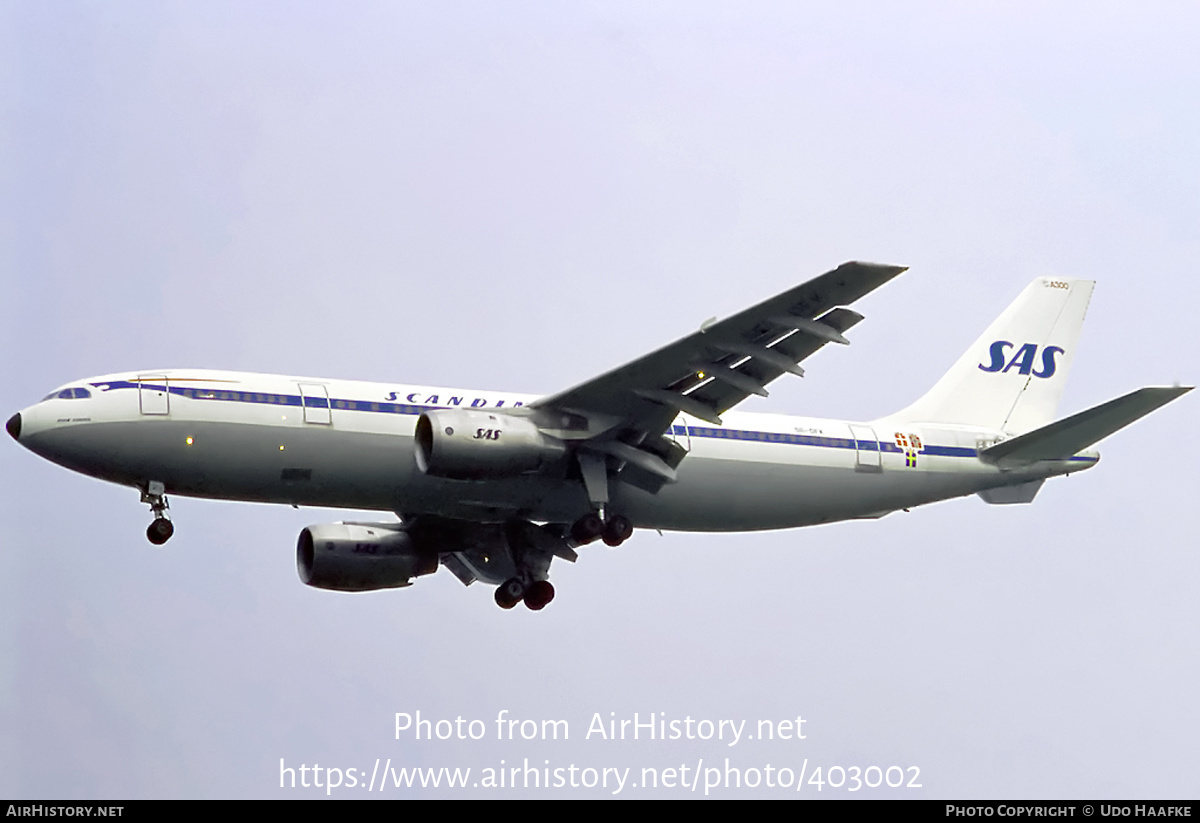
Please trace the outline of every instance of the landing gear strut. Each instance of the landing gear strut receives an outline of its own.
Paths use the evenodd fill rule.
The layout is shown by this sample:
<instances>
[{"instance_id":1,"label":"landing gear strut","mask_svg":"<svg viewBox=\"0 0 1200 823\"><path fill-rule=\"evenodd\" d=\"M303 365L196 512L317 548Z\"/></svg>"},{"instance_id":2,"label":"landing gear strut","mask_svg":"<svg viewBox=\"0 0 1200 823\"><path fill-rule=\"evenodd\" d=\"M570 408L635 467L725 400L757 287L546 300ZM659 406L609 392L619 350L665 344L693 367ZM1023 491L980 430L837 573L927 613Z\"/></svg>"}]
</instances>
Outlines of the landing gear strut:
<instances>
[{"instance_id":1,"label":"landing gear strut","mask_svg":"<svg viewBox=\"0 0 1200 823\"><path fill-rule=\"evenodd\" d=\"M163 545L173 536L174 527L169 518L168 510L169 505L165 495L165 485L159 481L150 481L141 493L141 502L149 504L154 515L154 519L146 531L147 538L153 545Z\"/></svg>"}]
</instances>

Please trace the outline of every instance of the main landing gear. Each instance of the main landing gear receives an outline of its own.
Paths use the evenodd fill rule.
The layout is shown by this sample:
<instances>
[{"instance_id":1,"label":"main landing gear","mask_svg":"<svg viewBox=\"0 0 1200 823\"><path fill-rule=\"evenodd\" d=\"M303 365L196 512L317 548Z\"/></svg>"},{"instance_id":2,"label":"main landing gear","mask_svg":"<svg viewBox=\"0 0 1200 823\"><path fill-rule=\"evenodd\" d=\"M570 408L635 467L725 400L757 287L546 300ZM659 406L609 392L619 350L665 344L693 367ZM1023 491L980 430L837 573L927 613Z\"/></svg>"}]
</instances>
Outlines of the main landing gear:
<instances>
[{"instance_id":1,"label":"main landing gear","mask_svg":"<svg viewBox=\"0 0 1200 823\"><path fill-rule=\"evenodd\" d=\"M603 519L600 513L590 512L577 520L570 528L570 536L573 542L580 546L589 544L600 538L605 544L611 547L619 546L633 534L633 525L629 519L621 515L616 515Z\"/></svg>"},{"instance_id":2,"label":"main landing gear","mask_svg":"<svg viewBox=\"0 0 1200 823\"><path fill-rule=\"evenodd\" d=\"M555 593L553 585L546 579L534 579L538 571L546 572L549 565L549 554L532 544L527 535L521 535L510 531L508 544L517 570L517 575L506 580L498 586L495 592L495 602L503 609L512 609L522 600L528 608L535 611L541 610L553 600ZM632 523L628 518L618 515L604 519L600 513L589 512L574 523L567 532L567 548L571 545L582 546L600 539L610 546L618 546L631 536L633 529ZM574 559L574 552L570 551L570 559Z\"/></svg>"},{"instance_id":3,"label":"main landing gear","mask_svg":"<svg viewBox=\"0 0 1200 823\"><path fill-rule=\"evenodd\" d=\"M495 593L495 600L498 606L504 609L511 609L523 600L528 608L535 611L541 610L553 600L555 593L553 585L548 580L536 580L527 585L518 577L513 577L498 586Z\"/></svg>"},{"instance_id":4,"label":"main landing gear","mask_svg":"<svg viewBox=\"0 0 1200 823\"><path fill-rule=\"evenodd\" d=\"M617 547L630 537L633 531L632 521L622 515L607 516L606 511L610 499L608 458L604 455L580 450L576 456L584 488L593 510L582 516L570 527L569 534L571 541L580 546L602 539L610 547Z\"/></svg>"},{"instance_id":5,"label":"main landing gear","mask_svg":"<svg viewBox=\"0 0 1200 823\"><path fill-rule=\"evenodd\" d=\"M522 600L530 610L537 611L543 609L553 600L555 593L554 587L547 579L551 562L555 555L574 561L576 555L565 544L561 536L529 522L516 520L508 523L505 528L505 544L512 562L514 574L498 586L495 593L495 601L502 609L511 609Z\"/></svg>"},{"instance_id":6,"label":"main landing gear","mask_svg":"<svg viewBox=\"0 0 1200 823\"><path fill-rule=\"evenodd\" d=\"M150 481L141 493L141 502L150 504L154 519L146 531L147 538L153 545L161 545L166 543L174 533L174 527L169 518L168 510L169 505L165 495L165 487L163 483L158 481Z\"/></svg>"}]
</instances>

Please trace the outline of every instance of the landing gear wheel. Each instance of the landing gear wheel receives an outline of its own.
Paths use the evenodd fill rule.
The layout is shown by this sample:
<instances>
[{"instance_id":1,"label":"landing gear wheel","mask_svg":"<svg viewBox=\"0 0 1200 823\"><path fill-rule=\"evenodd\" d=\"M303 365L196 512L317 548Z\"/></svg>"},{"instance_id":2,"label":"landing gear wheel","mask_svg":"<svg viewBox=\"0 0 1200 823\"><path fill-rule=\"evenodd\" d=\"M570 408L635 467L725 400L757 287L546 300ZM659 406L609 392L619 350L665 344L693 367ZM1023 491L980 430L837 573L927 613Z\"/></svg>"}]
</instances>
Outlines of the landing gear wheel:
<instances>
[{"instance_id":1,"label":"landing gear wheel","mask_svg":"<svg viewBox=\"0 0 1200 823\"><path fill-rule=\"evenodd\" d=\"M156 518L147 529L146 535L148 540L155 545L163 545L170 539L174 532L174 528L172 522L164 518Z\"/></svg>"},{"instance_id":2,"label":"landing gear wheel","mask_svg":"<svg viewBox=\"0 0 1200 823\"><path fill-rule=\"evenodd\" d=\"M596 512L590 512L581 517L571 526L570 533L571 539L578 545L585 545L598 539L604 533L604 523Z\"/></svg>"},{"instance_id":3,"label":"landing gear wheel","mask_svg":"<svg viewBox=\"0 0 1200 823\"><path fill-rule=\"evenodd\" d=\"M611 547L619 546L633 534L633 526L629 518L617 514L605 523L602 537L605 544Z\"/></svg>"},{"instance_id":4,"label":"landing gear wheel","mask_svg":"<svg viewBox=\"0 0 1200 823\"><path fill-rule=\"evenodd\" d=\"M495 602L503 609L511 609L525 597L526 591L525 586L516 578L511 578L497 587L495 594Z\"/></svg>"},{"instance_id":5,"label":"landing gear wheel","mask_svg":"<svg viewBox=\"0 0 1200 823\"><path fill-rule=\"evenodd\" d=\"M542 609L553 600L555 593L553 586L547 580L539 580L530 585L524 597L525 604L530 610L537 611Z\"/></svg>"}]
</instances>

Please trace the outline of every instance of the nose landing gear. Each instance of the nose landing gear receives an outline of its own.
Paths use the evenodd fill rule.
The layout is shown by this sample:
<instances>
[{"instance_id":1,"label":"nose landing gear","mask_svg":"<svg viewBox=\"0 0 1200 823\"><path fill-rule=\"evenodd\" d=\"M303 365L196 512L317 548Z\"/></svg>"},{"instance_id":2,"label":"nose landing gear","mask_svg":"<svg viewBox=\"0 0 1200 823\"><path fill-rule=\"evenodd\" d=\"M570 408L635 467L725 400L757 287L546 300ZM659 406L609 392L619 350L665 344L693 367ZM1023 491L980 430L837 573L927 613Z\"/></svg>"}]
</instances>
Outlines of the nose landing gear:
<instances>
[{"instance_id":1,"label":"nose landing gear","mask_svg":"<svg viewBox=\"0 0 1200 823\"><path fill-rule=\"evenodd\" d=\"M149 504L154 517L146 532L147 539L154 545L163 545L170 539L174 532L174 527L169 518L168 510L169 506L165 493L165 485L159 481L150 481L141 493L141 502Z\"/></svg>"}]
</instances>

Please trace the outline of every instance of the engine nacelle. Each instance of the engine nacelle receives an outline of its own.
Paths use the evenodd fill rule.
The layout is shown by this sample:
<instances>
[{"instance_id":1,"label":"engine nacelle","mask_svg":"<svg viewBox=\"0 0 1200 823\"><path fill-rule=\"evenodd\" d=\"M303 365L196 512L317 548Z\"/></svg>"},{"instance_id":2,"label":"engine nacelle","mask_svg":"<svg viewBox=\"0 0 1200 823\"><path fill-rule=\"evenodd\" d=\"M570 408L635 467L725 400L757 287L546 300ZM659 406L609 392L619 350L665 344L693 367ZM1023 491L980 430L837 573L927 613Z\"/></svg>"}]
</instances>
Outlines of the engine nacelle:
<instances>
[{"instance_id":1,"label":"engine nacelle","mask_svg":"<svg viewBox=\"0 0 1200 823\"><path fill-rule=\"evenodd\" d=\"M297 565L299 576L304 583L318 588L342 591L363 591L409 586L415 577L436 572L439 560L437 552L419 549L410 535L403 530L356 524L335 523L309 526L301 531L297 545Z\"/></svg>"},{"instance_id":2,"label":"engine nacelle","mask_svg":"<svg viewBox=\"0 0 1200 823\"><path fill-rule=\"evenodd\" d=\"M477 410L442 409L424 412L417 421L415 437L415 455L418 469L431 476L463 480L510 477L534 470L560 459L566 451L561 441L545 436L529 418Z\"/></svg>"}]
</instances>

